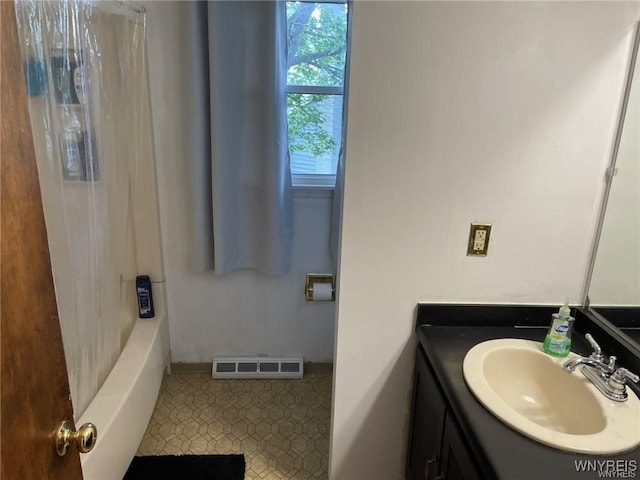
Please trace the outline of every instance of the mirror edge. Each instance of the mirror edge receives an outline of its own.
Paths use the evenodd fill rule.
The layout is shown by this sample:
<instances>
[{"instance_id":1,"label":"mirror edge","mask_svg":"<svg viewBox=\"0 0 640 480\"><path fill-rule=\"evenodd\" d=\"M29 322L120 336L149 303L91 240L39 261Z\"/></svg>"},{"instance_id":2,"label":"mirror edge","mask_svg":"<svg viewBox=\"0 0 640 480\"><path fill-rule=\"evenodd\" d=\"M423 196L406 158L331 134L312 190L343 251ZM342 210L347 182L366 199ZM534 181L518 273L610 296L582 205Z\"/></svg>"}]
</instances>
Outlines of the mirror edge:
<instances>
[{"instance_id":1,"label":"mirror edge","mask_svg":"<svg viewBox=\"0 0 640 480\"><path fill-rule=\"evenodd\" d=\"M582 305L584 309L589 309L589 292L595 264L597 251L601 237L608 201L613 180L620 142L624 125L628 102L632 87L635 68L640 47L640 22L636 22L635 31L632 43L632 48L629 60L624 91L617 123L612 152L606 171L606 176L605 187L603 192L596 224L595 233L590 250L590 254L582 295ZM599 319L605 317L598 315Z\"/></svg>"},{"instance_id":2,"label":"mirror edge","mask_svg":"<svg viewBox=\"0 0 640 480\"><path fill-rule=\"evenodd\" d=\"M640 345L619 328L595 310L590 307L589 292L595 265L597 252L601 237L608 202L613 180L618 153L626 115L628 102L634 78L634 74L640 48L640 21L636 23L623 95L618 119L612 152L606 171L606 178L596 225L594 238L591 247L589 260L582 295L582 307L587 315L622 346L640 358Z\"/></svg>"}]
</instances>

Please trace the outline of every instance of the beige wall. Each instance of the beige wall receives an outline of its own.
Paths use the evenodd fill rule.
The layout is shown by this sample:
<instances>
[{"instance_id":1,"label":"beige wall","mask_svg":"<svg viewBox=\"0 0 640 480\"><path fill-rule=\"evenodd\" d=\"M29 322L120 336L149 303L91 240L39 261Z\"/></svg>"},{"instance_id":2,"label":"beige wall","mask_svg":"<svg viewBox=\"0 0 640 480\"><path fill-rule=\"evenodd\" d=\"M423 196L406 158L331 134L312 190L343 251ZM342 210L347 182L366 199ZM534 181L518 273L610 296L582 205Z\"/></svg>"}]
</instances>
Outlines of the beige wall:
<instances>
[{"instance_id":1,"label":"beige wall","mask_svg":"<svg viewBox=\"0 0 640 480\"><path fill-rule=\"evenodd\" d=\"M403 478L414 349L414 310L417 302L541 303L560 304L567 295L576 303L580 300L602 188L602 179L612 142L634 22L640 17L640 4L607 2L356 2L354 6L345 192L340 268L330 474L332 480L389 480ZM477 220L494 224L488 258L465 257L469 223Z\"/></svg>"}]
</instances>

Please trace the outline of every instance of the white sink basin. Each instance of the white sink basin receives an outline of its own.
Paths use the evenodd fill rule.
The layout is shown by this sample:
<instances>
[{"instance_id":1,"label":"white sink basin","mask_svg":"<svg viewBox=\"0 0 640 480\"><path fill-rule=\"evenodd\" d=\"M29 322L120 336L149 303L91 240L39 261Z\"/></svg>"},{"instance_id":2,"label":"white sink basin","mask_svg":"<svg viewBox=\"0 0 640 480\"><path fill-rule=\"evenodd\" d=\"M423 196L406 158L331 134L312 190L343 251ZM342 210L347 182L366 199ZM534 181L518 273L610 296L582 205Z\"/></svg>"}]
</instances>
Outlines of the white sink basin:
<instances>
[{"instance_id":1,"label":"white sink basin","mask_svg":"<svg viewBox=\"0 0 640 480\"><path fill-rule=\"evenodd\" d=\"M464 378L469 388L480 402L497 417L512 428L541 443L565 451L595 454L611 454L631 450L640 444L640 401L629 388L629 399L625 402L615 402L607 399L577 370L571 375L562 370L562 364L577 355L571 353L564 359L553 358L541 351L542 343L517 339L500 339L487 341L474 346L465 357L463 365Z\"/></svg>"}]
</instances>

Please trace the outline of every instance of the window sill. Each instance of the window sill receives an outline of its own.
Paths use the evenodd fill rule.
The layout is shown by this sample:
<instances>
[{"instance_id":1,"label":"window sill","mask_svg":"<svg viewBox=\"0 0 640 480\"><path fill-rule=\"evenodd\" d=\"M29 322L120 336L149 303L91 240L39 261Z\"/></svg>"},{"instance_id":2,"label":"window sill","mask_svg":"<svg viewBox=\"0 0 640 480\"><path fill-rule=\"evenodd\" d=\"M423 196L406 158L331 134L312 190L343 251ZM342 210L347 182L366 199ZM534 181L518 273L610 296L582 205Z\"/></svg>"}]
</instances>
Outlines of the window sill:
<instances>
[{"instance_id":1,"label":"window sill","mask_svg":"<svg viewBox=\"0 0 640 480\"><path fill-rule=\"evenodd\" d=\"M318 174L292 174L292 179L295 198L329 198L333 197L333 193L336 180L336 175Z\"/></svg>"},{"instance_id":2,"label":"window sill","mask_svg":"<svg viewBox=\"0 0 640 480\"><path fill-rule=\"evenodd\" d=\"M293 198L333 198L334 186L318 186L300 185L293 187Z\"/></svg>"}]
</instances>

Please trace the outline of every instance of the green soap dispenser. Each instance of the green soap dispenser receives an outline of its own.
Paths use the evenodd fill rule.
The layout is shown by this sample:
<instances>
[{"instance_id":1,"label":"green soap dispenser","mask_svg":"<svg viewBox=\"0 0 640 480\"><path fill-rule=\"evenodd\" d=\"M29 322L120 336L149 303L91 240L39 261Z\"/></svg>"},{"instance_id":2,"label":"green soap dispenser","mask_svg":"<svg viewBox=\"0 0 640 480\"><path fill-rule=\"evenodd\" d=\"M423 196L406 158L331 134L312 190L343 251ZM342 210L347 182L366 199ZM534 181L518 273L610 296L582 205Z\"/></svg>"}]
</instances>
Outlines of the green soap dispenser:
<instances>
[{"instance_id":1,"label":"green soap dispenser","mask_svg":"<svg viewBox=\"0 0 640 480\"><path fill-rule=\"evenodd\" d=\"M551 356L562 358L567 356L570 350L571 344L571 335L574 319L575 318L570 316L569 300L567 298L564 304L557 313L552 314L552 323L543 343L543 351Z\"/></svg>"}]
</instances>

